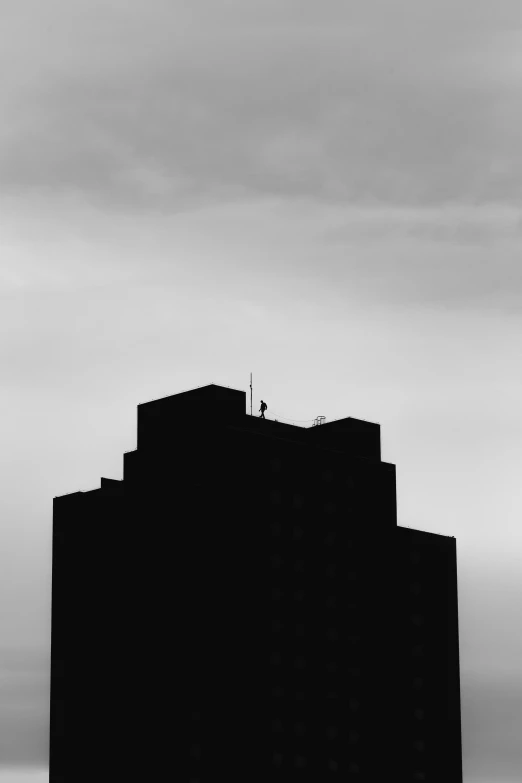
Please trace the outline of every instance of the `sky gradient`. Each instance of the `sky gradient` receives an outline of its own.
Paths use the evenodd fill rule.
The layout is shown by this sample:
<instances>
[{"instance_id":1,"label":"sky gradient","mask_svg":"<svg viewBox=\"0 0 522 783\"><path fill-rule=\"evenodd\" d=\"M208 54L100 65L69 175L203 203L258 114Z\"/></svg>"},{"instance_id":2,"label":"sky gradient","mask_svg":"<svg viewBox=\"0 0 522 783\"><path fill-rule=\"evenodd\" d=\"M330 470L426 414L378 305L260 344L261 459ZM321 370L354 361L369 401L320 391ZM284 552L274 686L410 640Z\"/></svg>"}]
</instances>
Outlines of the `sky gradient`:
<instances>
[{"instance_id":1,"label":"sky gradient","mask_svg":"<svg viewBox=\"0 0 522 783\"><path fill-rule=\"evenodd\" d=\"M0 30L0 349L2 417L0 520L0 781L16 780L11 770L47 769L48 754L52 496L99 487L100 477L122 478L123 451L135 449L137 404L211 382L247 391L253 372L255 414L263 398L269 416L301 423L352 416L381 423L383 459L396 464L399 525L457 537L464 783L513 783L522 779L521 467L522 449L522 150L522 9L518 0L325 0L102 0L3 0Z\"/></svg>"}]
</instances>

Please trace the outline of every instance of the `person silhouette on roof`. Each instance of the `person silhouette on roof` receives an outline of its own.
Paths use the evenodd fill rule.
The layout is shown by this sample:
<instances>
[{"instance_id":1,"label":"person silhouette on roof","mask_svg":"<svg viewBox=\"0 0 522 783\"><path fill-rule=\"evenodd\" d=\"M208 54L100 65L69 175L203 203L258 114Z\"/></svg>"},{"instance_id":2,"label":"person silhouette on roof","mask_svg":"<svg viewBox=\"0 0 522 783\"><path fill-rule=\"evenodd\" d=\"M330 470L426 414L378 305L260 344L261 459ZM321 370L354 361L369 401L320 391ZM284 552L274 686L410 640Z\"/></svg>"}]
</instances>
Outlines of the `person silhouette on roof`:
<instances>
[{"instance_id":1,"label":"person silhouette on roof","mask_svg":"<svg viewBox=\"0 0 522 783\"><path fill-rule=\"evenodd\" d=\"M265 419L264 412L267 408L267 406L265 402L261 400L261 406L259 410L261 411L260 417Z\"/></svg>"}]
</instances>

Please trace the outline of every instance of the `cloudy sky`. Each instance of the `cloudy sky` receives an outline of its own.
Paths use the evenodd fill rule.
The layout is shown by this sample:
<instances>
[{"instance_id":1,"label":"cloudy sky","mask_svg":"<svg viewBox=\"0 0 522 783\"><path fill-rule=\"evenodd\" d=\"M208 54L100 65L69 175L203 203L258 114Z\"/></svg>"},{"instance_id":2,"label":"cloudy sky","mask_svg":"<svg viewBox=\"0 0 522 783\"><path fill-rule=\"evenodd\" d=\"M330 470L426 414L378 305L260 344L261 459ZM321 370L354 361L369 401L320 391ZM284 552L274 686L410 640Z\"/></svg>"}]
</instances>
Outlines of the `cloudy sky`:
<instances>
[{"instance_id":1,"label":"cloudy sky","mask_svg":"<svg viewBox=\"0 0 522 783\"><path fill-rule=\"evenodd\" d=\"M44 781L48 760L52 497L99 486L101 476L122 478L123 452L136 447L136 405L145 401L212 382L248 391L250 371L254 381L254 412L265 399L269 415L306 424L320 414L332 419L349 415L381 423L383 459L397 464L399 525L457 537L465 783L513 783L522 779L521 467L522 449L522 152L522 7L519 0L64 0L2 0L0 34L0 359L2 415L0 519L0 781Z\"/></svg>"}]
</instances>

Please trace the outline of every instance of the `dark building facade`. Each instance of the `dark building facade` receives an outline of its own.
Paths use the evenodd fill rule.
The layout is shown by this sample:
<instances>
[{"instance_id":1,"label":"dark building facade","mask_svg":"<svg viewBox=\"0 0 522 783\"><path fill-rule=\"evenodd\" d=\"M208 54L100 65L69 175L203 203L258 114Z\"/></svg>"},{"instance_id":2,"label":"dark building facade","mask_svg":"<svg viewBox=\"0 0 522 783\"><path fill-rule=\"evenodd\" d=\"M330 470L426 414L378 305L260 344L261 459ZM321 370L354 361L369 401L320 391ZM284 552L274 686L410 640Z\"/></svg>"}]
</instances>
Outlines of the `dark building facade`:
<instances>
[{"instance_id":1,"label":"dark building facade","mask_svg":"<svg viewBox=\"0 0 522 783\"><path fill-rule=\"evenodd\" d=\"M368 783L388 780L462 783L456 539L397 526L395 465L381 461L379 424L348 418L305 429L246 415L246 392L212 385L138 405L137 450L124 454L123 481L101 478L101 488L53 498L50 783L124 780L130 774L143 780L170 779L186 783L353 780Z\"/></svg>"}]
</instances>

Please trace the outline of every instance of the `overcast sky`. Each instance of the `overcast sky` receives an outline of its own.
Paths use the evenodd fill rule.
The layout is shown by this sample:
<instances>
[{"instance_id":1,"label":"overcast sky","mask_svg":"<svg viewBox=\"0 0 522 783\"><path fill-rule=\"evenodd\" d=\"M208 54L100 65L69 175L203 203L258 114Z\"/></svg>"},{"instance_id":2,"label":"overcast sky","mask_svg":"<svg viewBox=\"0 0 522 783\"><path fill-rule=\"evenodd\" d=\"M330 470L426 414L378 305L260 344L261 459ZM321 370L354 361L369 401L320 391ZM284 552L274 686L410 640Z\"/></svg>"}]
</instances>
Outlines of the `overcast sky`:
<instances>
[{"instance_id":1,"label":"overcast sky","mask_svg":"<svg viewBox=\"0 0 522 783\"><path fill-rule=\"evenodd\" d=\"M6 783L14 779L12 769L48 768L52 497L99 486L101 476L122 478L123 452L136 447L136 407L138 403L212 382L248 391L250 371L254 381L254 413L266 399L269 415L310 424L316 416L362 418L381 423L383 459L397 464L398 524L457 537L465 783L513 783L522 779L521 467L522 447L522 103L522 7L519 0L18 0L2 0L0 27L0 348L2 419L0 518L0 758Z\"/></svg>"}]
</instances>

